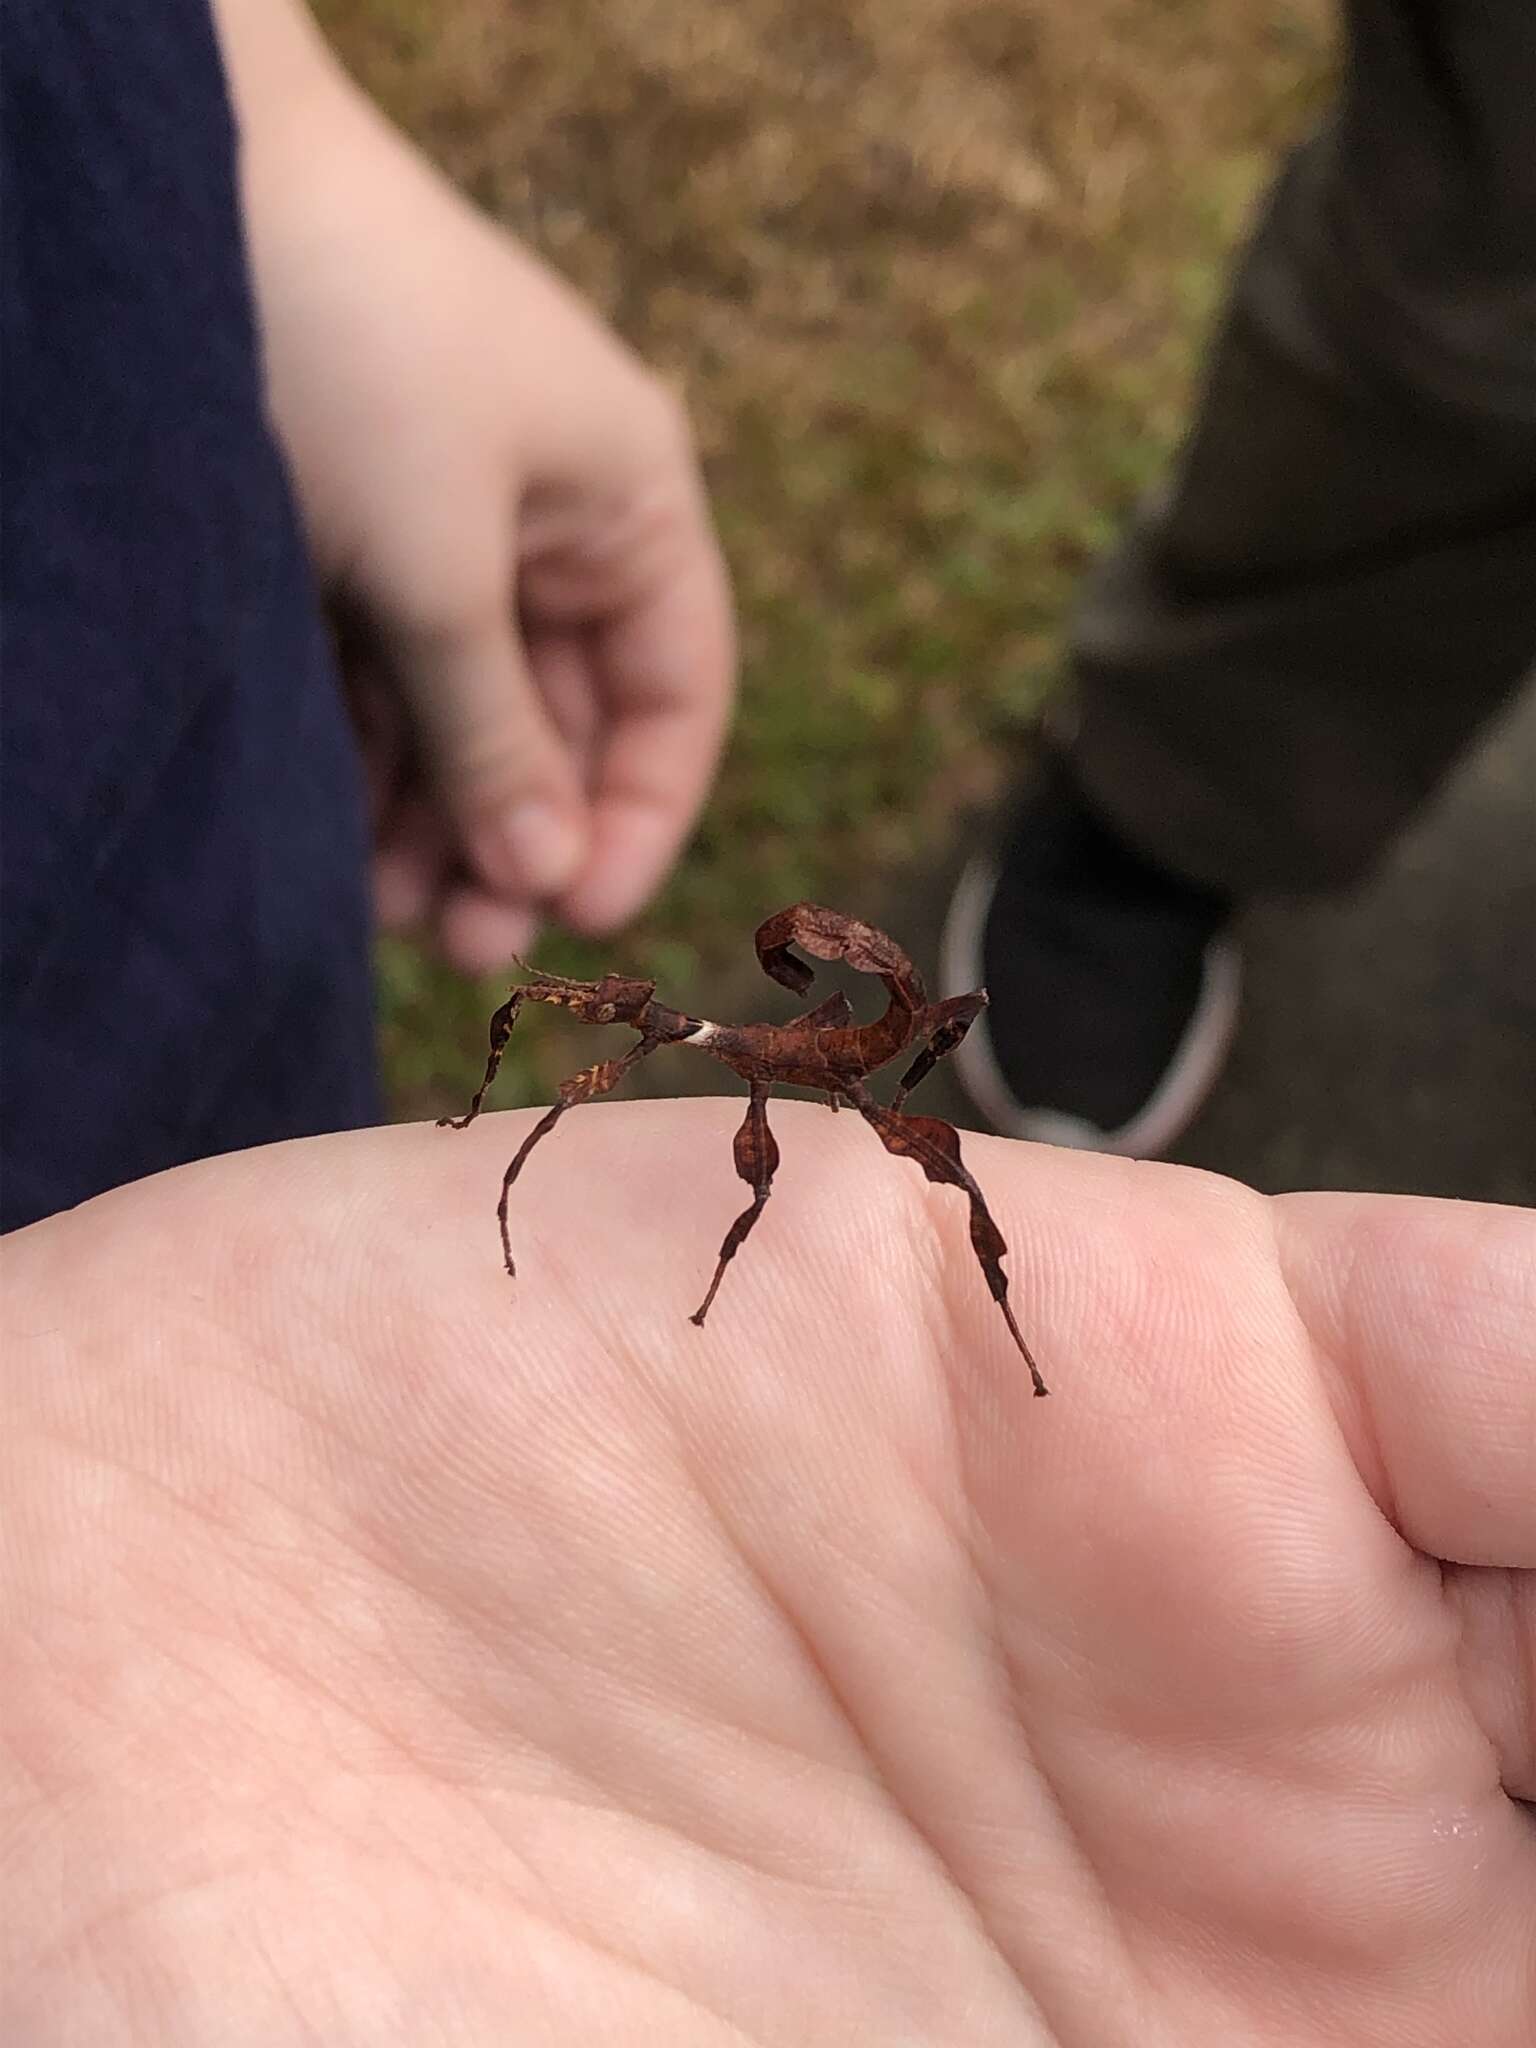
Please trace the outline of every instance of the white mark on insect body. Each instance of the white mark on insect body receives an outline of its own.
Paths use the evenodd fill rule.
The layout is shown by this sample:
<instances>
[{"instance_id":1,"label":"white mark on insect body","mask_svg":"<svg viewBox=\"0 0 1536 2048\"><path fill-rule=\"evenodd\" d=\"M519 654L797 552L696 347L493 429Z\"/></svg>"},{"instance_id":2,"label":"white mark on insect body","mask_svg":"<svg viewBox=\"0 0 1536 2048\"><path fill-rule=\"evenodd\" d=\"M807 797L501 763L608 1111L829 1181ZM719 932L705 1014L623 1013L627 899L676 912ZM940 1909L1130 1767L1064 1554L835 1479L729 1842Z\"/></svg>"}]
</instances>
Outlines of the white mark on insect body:
<instances>
[{"instance_id":1,"label":"white mark on insect body","mask_svg":"<svg viewBox=\"0 0 1536 2048\"><path fill-rule=\"evenodd\" d=\"M704 1019L693 1032L689 1033L683 1043L705 1044L717 1033L719 1026L713 1022Z\"/></svg>"}]
</instances>

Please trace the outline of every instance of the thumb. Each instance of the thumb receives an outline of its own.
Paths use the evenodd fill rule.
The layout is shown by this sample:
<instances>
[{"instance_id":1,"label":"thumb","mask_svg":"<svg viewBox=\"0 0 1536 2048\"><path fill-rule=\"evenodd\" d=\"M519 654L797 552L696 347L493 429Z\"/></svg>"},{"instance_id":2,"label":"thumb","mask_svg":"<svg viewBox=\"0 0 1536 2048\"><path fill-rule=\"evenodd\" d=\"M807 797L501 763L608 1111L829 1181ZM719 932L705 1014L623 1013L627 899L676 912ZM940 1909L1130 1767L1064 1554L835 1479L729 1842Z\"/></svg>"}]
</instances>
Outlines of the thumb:
<instances>
[{"instance_id":1,"label":"thumb","mask_svg":"<svg viewBox=\"0 0 1536 2048\"><path fill-rule=\"evenodd\" d=\"M1536 1214L1529 1210L1423 1198L1315 1194L1280 1197L1277 1240L1289 1289L1333 1375L1335 1404L1355 1461L1379 1508L1415 1549L1438 1562L1443 1593L1457 1624L1458 1658L1468 1699L1494 1750L1504 1790L1521 1801L1536 1800Z\"/></svg>"},{"instance_id":2,"label":"thumb","mask_svg":"<svg viewBox=\"0 0 1536 2048\"><path fill-rule=\"evenodd\" d=\"M1313 1193L1279 1197L1277 1242L1288 1287L1334 1380L1333 1396L1357 1466L1382 1512L1417 1550L1444 1561L1530 1571L1536 1568L1536 1218L1531 1210L1420 1197Z\"/></svg>"},{"instance_id":3,"label":"thumb","mask_svg":"<svg viewBox=\"0 0 1536 2048\"><path fill-rule=\"evenodd\" d=\"M397 634L393 648L399 679L415 713L439 797L469 865L494 894L522 901L551 897L572 882L585 856L589 828L579 763L555 726L533 681L511 614L499 610L463 625Z\"/></svg>"}]
</instances>

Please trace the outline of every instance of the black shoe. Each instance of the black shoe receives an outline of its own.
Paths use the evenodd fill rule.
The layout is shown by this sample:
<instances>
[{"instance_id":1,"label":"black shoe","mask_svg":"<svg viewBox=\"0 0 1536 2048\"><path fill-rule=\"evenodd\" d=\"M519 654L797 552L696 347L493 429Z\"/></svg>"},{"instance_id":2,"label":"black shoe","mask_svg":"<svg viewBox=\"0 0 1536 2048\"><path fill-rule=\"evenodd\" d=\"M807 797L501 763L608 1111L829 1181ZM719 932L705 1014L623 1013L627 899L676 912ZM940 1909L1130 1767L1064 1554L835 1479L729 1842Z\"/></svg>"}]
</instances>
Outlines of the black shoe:
<instances>
[{"instance_id":1,"label":"black shoe","mask_svg":"<svg viewBox=\"0 0 1536 2048\"><path fill-rule=\"evenodd\" d=\"M943 936L942 981L945 994L985 985L991 1001L953 1057L961 1080L977 1108L1004 1134L1145 1157L1164 1150L1190 1121L1222 1066L1236 1017L1240 976L1238 949L1226 935L1232 903L1163 869L1126 844L1087 804L1061 756L1044 750L994 857L972 861L955 890Z\"/></svg>"}]
</instances>

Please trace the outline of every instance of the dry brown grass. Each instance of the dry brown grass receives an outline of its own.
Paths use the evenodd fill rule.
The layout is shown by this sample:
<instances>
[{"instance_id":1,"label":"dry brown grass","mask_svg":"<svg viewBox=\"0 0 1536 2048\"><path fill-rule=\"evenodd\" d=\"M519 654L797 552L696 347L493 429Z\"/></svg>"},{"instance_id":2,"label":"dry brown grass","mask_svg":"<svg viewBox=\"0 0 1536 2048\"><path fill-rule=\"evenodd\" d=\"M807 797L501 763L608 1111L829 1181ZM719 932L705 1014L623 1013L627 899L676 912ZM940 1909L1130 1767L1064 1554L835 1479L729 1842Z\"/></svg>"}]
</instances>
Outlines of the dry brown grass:
<instances>
[{"instance_id":1,"label":"dry brown grass","mask_svg":"<svg viewBox=\"0 0 1536 2048\"><path fill-rule=\"evenodd\" d=\"M852 877L923 857L996 768L1000 736L1047 688L1075 579L1176 437L1226 251L1274 151L1302 126L1326 72L1328 13L1319 0L849 0L839 9L808 0L323 0L320 13L355 72L463 187L579 283L642 351L684 385L699 430L743 607L746 694L732 756L690 862L626 947L686 995L759 914L800 892L850 892ZM387 959L388 1047L402 1109L434 1109L474 1065L480 1003L396 948ZM535 1045L517 1078L537 1094L567 1055Z\"/></svg>"}]
</instances>

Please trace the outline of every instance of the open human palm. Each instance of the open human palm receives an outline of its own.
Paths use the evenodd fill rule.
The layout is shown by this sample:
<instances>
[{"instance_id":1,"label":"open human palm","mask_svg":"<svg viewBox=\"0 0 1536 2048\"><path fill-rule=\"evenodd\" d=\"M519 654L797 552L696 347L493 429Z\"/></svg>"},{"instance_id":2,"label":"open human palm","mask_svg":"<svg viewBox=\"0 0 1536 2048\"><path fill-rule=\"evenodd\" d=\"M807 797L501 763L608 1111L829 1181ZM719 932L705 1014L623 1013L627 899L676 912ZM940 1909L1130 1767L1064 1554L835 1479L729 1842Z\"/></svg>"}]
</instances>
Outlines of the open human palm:
<instances>
[{"instance_id":1,"label":"open human palm","mask_svg":"<svg viewBox=\"0 0 1536 2048\"><path fill-rule=\"evenodd\" d=\"M1518 1211L1343 1195L1265 1200L1206 1175L966 1137L966 1155L1009 1241L1013 1300L1054 1393L1038 1402L969 1252L963 1201L888 1156L855 1118L777 1104L781 1174L702 1331L687 1321L742 1192L729 1159L734 1103L613 1104L572 1113L515 1189L517 1282L503 1273L492 1206L527 1115L309 1141L178 1170L8 1241L0 1478L0 2040L100 2044L678 2044L678 2048L1298 2043L1513 2048L1536 2033L1536 1445L1536 1218Z\"/></svg>"}]
</instances>

